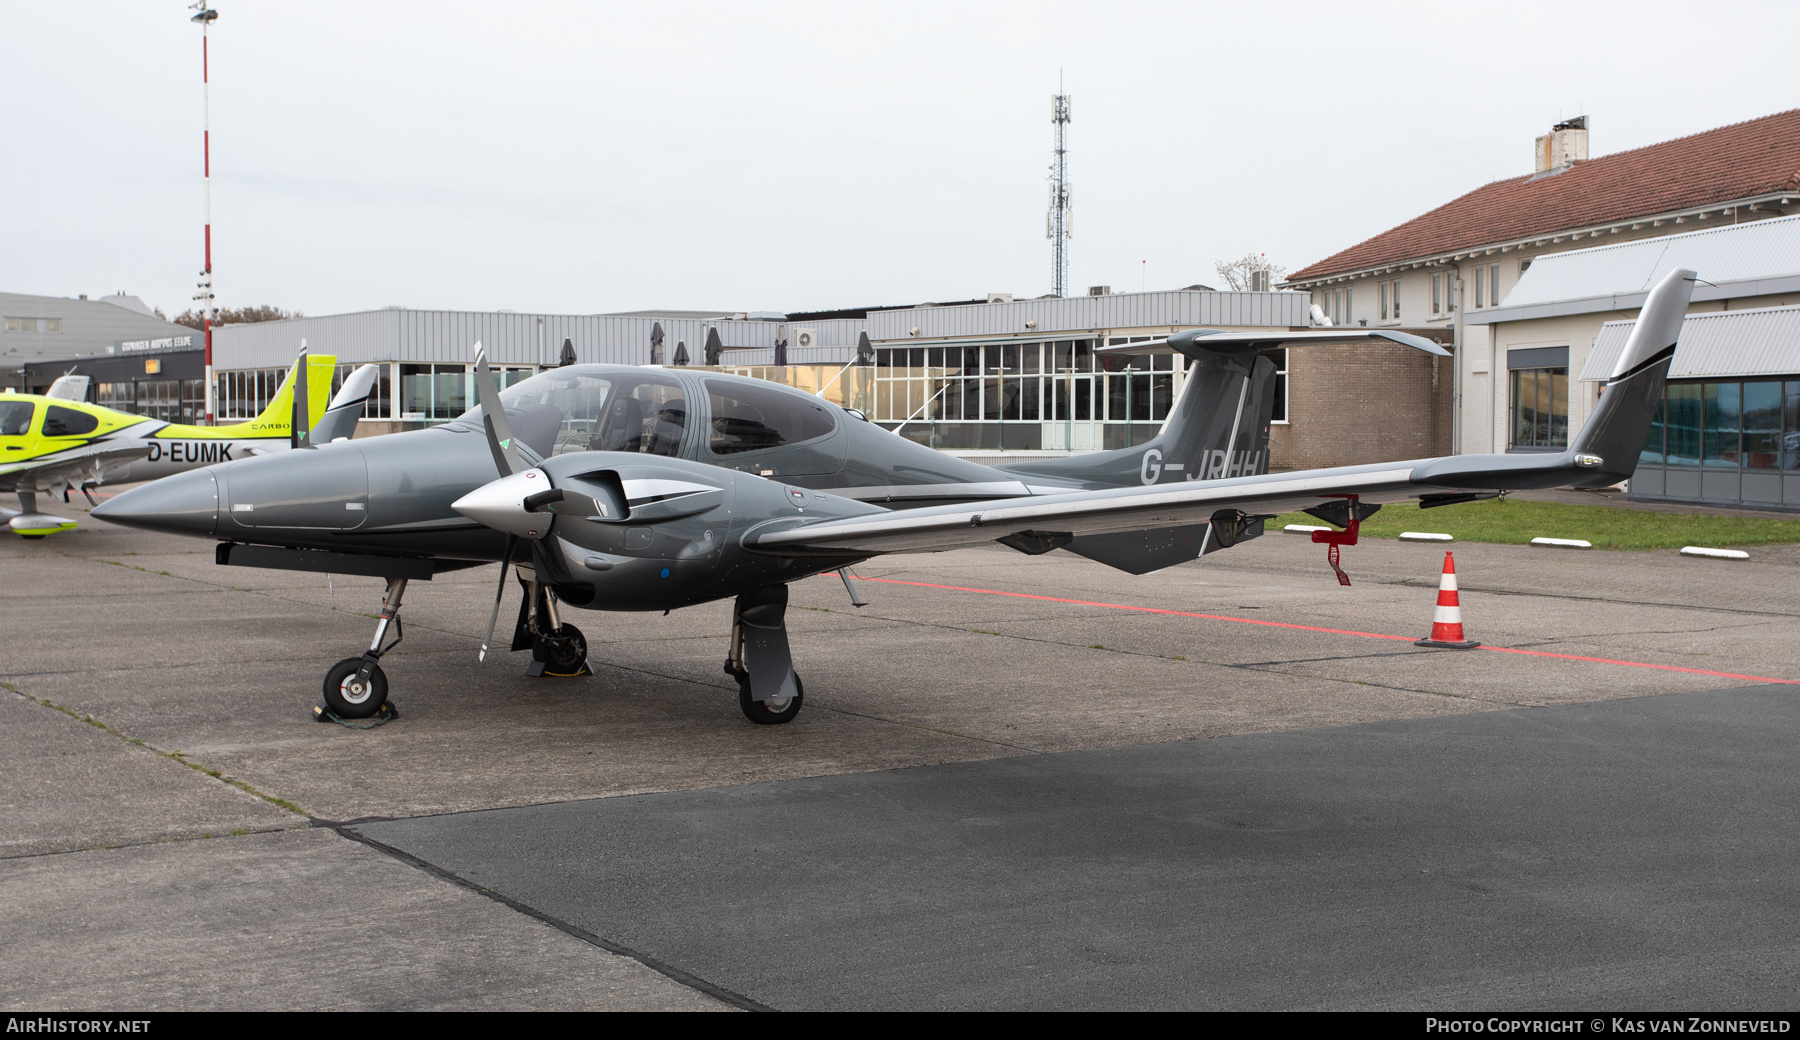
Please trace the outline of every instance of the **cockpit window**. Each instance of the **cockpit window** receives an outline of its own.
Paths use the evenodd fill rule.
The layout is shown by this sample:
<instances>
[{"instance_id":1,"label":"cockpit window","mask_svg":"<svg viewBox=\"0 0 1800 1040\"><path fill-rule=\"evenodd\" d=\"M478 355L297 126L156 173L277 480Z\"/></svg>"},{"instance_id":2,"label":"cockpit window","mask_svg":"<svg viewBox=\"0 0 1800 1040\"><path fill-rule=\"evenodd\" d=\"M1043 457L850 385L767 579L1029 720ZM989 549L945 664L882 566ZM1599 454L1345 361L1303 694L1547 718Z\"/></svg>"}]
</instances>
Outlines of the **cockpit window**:
<instances>
[{"instance_id":1,"label":"cockpit window","mask_svg":"<svg viewBox=\"0 0 1800 1040\"><path fill-rule=\"evenodd\" d=\"M541 457L591 450L626 451L672 456L678 455L687 411L681 384L665 377L623 375L607 377L551 370L514 384L499 393L515 437ZM467 411L458 421L481 426L481 408Z\"/></svg>"},{"instance_id":2,"label":"cockpit window","mask_svg":"<svg viewBox=\"0 0 1800 1040\"><path fill-rule=\"evenodd\" d=\"M44 436L78 436L94 431L99 425L97 418L87 413L56 405L49 405L42 432Z\"/></svg>"},{"instance_id":3,"label":"cockpit window","mask_svg":"<svg viewBox=\"0 0 1800 1040\"><path fill-rule=\"evenodd\" d=\"M22 436L28 433L34 407L30 401L0 402L0 436Z\"/></svg>"},{"instance_id":4,"label":"cockpit window","mask_svg":"<svg viewBox=\"0 0 1800 1040\"><path fill-rule=\"evenodd\" d=\"M711 410L710 450L715 454L722 455L759 450L810 440L829 434L835 429L835 423L825 405L814 398L774 387L708 378L706 382Z\"/></svg>"}]
</instances>

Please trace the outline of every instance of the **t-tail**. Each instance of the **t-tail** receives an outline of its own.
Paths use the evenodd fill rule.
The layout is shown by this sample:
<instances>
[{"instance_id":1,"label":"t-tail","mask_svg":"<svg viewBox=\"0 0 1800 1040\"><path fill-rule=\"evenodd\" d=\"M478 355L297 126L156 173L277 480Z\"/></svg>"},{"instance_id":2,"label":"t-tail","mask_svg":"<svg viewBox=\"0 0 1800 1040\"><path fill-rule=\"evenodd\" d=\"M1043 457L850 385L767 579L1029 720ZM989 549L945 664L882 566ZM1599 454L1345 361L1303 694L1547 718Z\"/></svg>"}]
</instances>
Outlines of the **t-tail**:
<instances>
[{"instance_id":1,"label":"t-tail","mask_svg":"<svg viewBox=\"0 0 1800 1040\"><path fill-rule=\"evenodd\" d=\"M1269 359L1256 353L1215 351L1191 345L1191 341L1170 336L1169 345L1193 360L1182 391L1157 436L1132 447L1062 458L1038 459L994 467L1037 484L1047 477L1076 482L1087 488L1121 487L1259 474L1268 470L1268 441L1278 369Z\"/></svg>"}]
</instances>

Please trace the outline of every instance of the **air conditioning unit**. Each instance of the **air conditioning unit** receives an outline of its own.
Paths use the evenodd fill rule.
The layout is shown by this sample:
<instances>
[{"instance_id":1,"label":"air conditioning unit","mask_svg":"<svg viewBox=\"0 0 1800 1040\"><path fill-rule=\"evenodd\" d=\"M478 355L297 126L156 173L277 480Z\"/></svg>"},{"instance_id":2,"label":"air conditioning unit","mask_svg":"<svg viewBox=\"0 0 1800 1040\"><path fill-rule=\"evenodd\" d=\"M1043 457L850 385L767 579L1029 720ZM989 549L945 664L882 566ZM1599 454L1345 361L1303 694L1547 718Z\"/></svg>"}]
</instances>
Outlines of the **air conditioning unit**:
<instances>
[{"instance_id":1,"label":"air conditioning unit","mask_svg":"<svg viewBox=\"0 0 1800 1040\"><path fill-rule=\"evenodd\" d=\"M1099 286L1090 286L1088 289L1088 296L1099 296L1110 295L1112 291L1110 286L1103 285Z\"/></svg>"},{"instance_id":2,"label":"air conditioning unit","mask_svg":"<svg viewBox=\"0 0 1800 1040\"><path fill-rule=\"evenodd\" d=\"M796 328L793 332L791 344L798 348L807 348L819 346L818 333L816 329L802 328Z\"/></svg>"},{"instance_id":3,"label":"air conditioning unit","mask_svg":"<svg viewBox=\"0 0 1800 1040\"><path fill-rule=\"evenodd\" d=\"M990 303L1013 302L1014 298L1013 294L1009 293L988 292L986 296L986 302Z\"/></svg>"}]
</instances>

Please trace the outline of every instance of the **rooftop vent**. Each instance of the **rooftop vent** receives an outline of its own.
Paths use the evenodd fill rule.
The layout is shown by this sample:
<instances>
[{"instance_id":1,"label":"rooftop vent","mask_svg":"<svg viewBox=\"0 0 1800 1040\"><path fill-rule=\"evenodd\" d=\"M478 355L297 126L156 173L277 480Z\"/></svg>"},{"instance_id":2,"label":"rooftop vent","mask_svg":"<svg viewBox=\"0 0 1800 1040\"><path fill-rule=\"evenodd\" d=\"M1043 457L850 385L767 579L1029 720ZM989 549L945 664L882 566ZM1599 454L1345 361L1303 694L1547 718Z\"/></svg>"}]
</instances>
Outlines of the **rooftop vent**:
<instances>
[{"instance_id":1,"label":"rooftop vent","mask_svg":"<svg viewBox=\"0 0 1800 1040\"><path fill-rule=\"evenodd\" d=\"M1575 162L1588 160L1588 117L1583 115L1554 124L1551 133L1535 138L1535 173L1539 174L1568 167Z\"/></svg>"}]
</instances>

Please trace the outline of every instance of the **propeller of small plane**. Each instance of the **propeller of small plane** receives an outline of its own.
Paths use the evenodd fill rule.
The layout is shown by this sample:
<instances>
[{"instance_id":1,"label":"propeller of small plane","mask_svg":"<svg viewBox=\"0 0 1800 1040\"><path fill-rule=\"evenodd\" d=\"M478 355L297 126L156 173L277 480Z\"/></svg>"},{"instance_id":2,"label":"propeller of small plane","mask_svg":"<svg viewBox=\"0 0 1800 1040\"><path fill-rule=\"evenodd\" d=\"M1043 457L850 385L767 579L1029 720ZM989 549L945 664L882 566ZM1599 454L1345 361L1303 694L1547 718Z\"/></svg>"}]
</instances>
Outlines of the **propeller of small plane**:
<instances>
[{"instance_id":1,"label":"propeller of small plane","mask_svg":"<svg viewBox=\"0 0 1800 1040\"><path fill-rule=\"evenodd\" d=\"M477 660L483 661L490 648L512 558L519 538L541 539L549 529L550 516L536 517L532 500L551 487L547 476L537 469L525 471L482 344L478 341L474 344L477 390L486 437L500 477L456 502L458 510L487 526L507 533L495 603Z\"/></svg>"}]
</instances>

